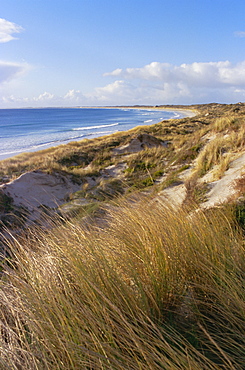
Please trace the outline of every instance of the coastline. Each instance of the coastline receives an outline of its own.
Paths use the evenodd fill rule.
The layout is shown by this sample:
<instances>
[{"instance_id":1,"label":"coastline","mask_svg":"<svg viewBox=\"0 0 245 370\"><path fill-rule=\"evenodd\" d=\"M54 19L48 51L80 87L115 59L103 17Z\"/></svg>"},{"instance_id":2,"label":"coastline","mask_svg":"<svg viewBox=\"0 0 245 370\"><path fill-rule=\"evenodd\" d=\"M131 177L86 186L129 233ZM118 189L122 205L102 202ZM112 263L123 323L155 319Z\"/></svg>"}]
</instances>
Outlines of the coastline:
<instances>
[{"instance_id":1,"label":"coastline","mask_svg":"<svg viewBox=\"0 0 245 370\"><path fill-rule=\"evenodd\" d=\"M192 110L194 109L187 109L171 107L157 106L150 106L147 105L143 106L108 106L94 107L96 106L90 107L73 107L73 109L108 109L129 110L156 111L160 111L171 112L175 113L176 116L170 118L160 119L155 121L154 123L146 124L147 126L149 125L158 123L164 120L172 119L176 119L188 117L192 117L198 113ZM0 161L3 160L14 157L21 154L31 152L37 152L41 150L66 144L66 141L68 142L69 138L68 140L63 140L65 141L58 144L54 146L54 140L51 145L47 144L41 144L39 149L36 145L36 147L29 148L22 151L21 150L17 152L13 153L0 153ZM76 138L72 138L72 141L82 141L82 136L80 139L74 140ZM96 137L102 136L106 136L107 134L103 135L101 131L101 135ZM121 130L126 132L129 130L127 129ZM56 108L58 109L66 109L64 106L63 108ZM33 108L34 110L40 108ZM133 127L137 127L137 125Z\"/></svg>"},{"instance_id":2,"label":"coastline","mask_svg":"<svg viewBox=\"0 0 245 370\"><path fill-rule=\"evenodd\" d=\"M84 106L74 107L72 108L79 109L129 109L148 110L160 110L178 112L184 115L184 117L194 117L197 113L198 115L198 110L195 108L189 108L181 107L177 106L176 108L173 106L149 106L145 105L147 106Z\"/></svg>"},{"instance_id":3,"label":"coastline","mask_svg":"<svg viewBox=\"0 0 245 370\"><path fill-rule=\"evenodd\" d=\"M34 362L41 369L43 364L79 368L81 364L99 368L111 365L124 370L126 364L135 369L136 361L142 369L157 368L166 362L172 369L178 365L185 370L187 365L200 368L243 368L245 318L243 314L244 279L243 270L245 257L244 242L245 225L244 220L245 208L244 175L245 146L243 145L245 104L201 107L198 116L193 118L169 119L118 135L104 136L97 140L89 140L47 152L36 152L34 156L24 155L0 164L0 215L2 258L1 267L3 296L2 317L7 317L2 335L3 364L8 368L19 364L28 369ZM142 112L125 112L127 116L141 115ZM155 116L176 116L171 113L167 115L159 111ZM72 352L76 354L75 359L65 355ZM46 343L51 343L52 349L47 351ZM47 292L54 297L47 301ZM97 328L98 321L104 332ZM215 147L219 155L213 156ZM104 112L107 117L114 112ZM13 311L13 301L17 306Z\"/></svg>"}]
</instances>

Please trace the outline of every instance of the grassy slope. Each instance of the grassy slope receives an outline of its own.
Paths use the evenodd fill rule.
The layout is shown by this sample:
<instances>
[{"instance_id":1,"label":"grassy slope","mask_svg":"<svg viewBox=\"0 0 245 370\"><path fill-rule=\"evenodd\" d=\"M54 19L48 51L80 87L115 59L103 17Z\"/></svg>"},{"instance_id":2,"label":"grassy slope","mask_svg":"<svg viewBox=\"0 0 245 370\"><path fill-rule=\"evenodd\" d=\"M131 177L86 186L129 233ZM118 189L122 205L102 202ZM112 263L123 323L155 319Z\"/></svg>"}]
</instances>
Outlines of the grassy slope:
<instances>
[{"instance_id":1,"label":"grassy slope","mask_svg":"<svg viewBox=\"0 0 245 370\"><path fill-rule=\"evenodd\" d=\"M201 197L205 197L205 186L198 185L198 179L214 168L214 179L218 179L229 166L230 162L240 153L244 150L245 127L244 123L245 115L245 104L230 105L210 104L211 105L192 106L198 113L195 117L164 121L155 125L135 128L129 131L91 140L83 140L37 152L23 154L0 162L0 179L5 182L14 178L27 171L38 169L50 172L61 172L65 174L71 174L81 185L81 191L71 197L71 200L82 198L93 204L110 199L122 193L127 194L139 190L151 190L156 192L179 181L181 173L188 168L192 167L192 173L185 181L189 199L196 201ZM115 155L113 150L128 143L140 133L147 133L168 142L168 148L162 147L148 149L129 155ZM104 169L111 165L117 165L121 163L125 164L124 176L119 179L104 176ZM91 176L97 182L92 187L88 180ZM79 212L79 207L74 208Z\"/></svg>"},{"instance_id":2,"label":"grassy slope","mask_svg":"<svg viewBox=\"0 0 245 370\"><path fill-rule=\"evenodd\" d=\"M215 165L223 166L224 157L229 153L229 161L244 149L243 137L245 110L243 106L211 106L199 107L200 114L195 117L174 121L169 121L124 133L105 138L71 144L39 153L22 156L2 162L2 175L18 174L29 169L42 168L49 171L64 171L74 174L79 181L90 171L95 175L104 167L123 159L111 155L112 148L125 144L133 133L143 130L171 143L167 149L149 149L126 158L128 167L124 181L125 188L132 197L119 200L107 209L106 223L99 225L86 225L78 220L52 221L49 229L33 228L17 238L13 237L6 242L11 250L11 256L5 264L1 282L0 323L1 327L0 348L0 369L142 369L146 370L165 369L169 370L182 369L243 369L245 360L245 328L244 273L245 269L244 230L237 224L236 213L243 224L243 209L235 210L232 206L201 212L190 213L183 209L177 210L161 205L149 194L144 197L132 193L132 189L143 189L136 182L151 177L154 184L149 188L159 187L154 181L154 173L164 171L170 179L175 178L182 167L195 164L191 178L193 194L195 181ZM215 136L213 146L208 150L209 140L207 134ZM83 169L90 163L90 169Z\"/></svg>"}]
</instances>

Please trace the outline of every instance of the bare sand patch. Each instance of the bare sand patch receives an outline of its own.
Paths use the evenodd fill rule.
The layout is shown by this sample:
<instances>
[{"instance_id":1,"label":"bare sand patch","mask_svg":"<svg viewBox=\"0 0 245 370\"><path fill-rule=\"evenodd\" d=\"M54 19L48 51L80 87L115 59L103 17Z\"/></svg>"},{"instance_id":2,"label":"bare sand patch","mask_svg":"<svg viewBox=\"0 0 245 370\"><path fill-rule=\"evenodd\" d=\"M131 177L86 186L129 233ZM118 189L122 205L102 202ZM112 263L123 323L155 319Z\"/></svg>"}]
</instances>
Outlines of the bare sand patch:
<instances>
[{"instance_id":1,"label":"bare sand patch","mask_svg":"<svg viewBox=\"0 0 245 370\"><path fill-rule=\"evenodd\" d=\"M56 208L65 202L70 194L80 189L80 185L73 182L68 176L64 176L60 174L49 174L38 170L25 173L15 180L9 183L0 186L4 194L12 198L15 206L21 206L26 208L30 211L36 210L38 207L43 206L51 208Z\"/></svg>"}]
</instances>

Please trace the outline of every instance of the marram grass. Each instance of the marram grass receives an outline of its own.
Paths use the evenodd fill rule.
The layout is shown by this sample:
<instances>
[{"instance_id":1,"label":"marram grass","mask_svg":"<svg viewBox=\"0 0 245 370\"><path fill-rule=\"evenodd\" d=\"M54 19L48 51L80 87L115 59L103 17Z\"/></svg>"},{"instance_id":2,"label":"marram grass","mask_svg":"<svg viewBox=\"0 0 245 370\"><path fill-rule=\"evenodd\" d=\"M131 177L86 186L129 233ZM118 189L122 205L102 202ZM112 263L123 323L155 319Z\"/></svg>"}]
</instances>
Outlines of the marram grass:
<instances>
[{"instance_id":1,"label":"marram grass","mask_svg":"<svg viewBox=\"0 0 245 370\"><path fill-rule=\"evenodd\" d=\"M245 357L245 314L244 291L245 252L242 234L234 223L232 211L211 210L207 213L197 212L190 215L181 210L177 211L148 198L140 201L121 202L108 210L107 222L96 226L85 226L80 223L56 222L47 230L33 229L26 235L8 240L11 251L1 282L0 319L1 332L0 347L0 369L51 369L180 370L244 369Z\"/></svg>"}]
</instances>

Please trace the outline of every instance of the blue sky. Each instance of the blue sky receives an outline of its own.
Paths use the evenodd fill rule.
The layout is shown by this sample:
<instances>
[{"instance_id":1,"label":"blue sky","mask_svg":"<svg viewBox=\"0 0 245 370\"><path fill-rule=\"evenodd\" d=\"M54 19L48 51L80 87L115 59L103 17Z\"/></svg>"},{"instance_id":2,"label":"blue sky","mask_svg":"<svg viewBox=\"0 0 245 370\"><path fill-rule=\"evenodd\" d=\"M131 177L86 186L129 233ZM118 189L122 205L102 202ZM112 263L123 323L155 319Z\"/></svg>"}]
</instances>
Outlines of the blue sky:
<instances>
[{"instance_id":1,"label":"blue sky","mask_svg":"<svg viewBox=\"0 0 245 370\"><path fill-rule=\"evenodd\" d=\"M0 15L0 108L58 106L88 106L150 104L186 104L216 102L225 103L232 103L245 100L245 0L239 0L81 0L1 0Z\"/></svg>"}]
</instances>

